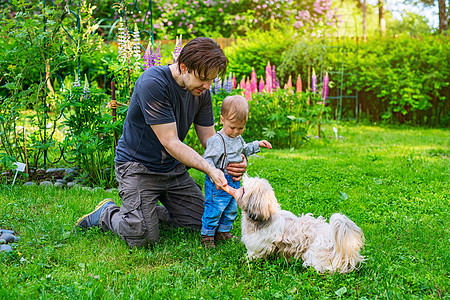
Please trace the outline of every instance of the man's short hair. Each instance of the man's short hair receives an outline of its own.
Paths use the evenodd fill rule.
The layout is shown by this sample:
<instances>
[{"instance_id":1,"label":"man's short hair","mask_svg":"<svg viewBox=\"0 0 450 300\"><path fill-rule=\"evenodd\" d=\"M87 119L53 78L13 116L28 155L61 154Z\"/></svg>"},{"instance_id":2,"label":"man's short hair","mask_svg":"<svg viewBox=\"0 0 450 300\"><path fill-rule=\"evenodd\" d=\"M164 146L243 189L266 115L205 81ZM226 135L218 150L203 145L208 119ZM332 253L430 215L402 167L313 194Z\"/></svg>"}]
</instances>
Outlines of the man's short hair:
<instances>
[{"instance_id":1,"label":"man's short hair","mask_svg":"<svg viewBox=\"0 0 450 300\"><path fill-rule=\"evenodd\" d=\"M219 44L210 38L202 37L197 37L186 44L182 49L177 61L178 67L181 73L181 63L185 64L189 72L192 71L202 80L210 80L214 78L208 78L211 71L218 70L218 76L223 77L226 73L226 71L228 60Z\"/></svg>"},{"instance_id":2,"label":"man's short hair","mask_svg":"<svg viewBox=\"0 0 450 300\"><path fill-rule=\"evenodd\" d=\"M240 95L231 95L233 96L228 96L223 100L221 108L221 115L226 119L232 121L247 122L249 113L249 107L248 102L246 98Z\"/></svg>"}]
</instances>

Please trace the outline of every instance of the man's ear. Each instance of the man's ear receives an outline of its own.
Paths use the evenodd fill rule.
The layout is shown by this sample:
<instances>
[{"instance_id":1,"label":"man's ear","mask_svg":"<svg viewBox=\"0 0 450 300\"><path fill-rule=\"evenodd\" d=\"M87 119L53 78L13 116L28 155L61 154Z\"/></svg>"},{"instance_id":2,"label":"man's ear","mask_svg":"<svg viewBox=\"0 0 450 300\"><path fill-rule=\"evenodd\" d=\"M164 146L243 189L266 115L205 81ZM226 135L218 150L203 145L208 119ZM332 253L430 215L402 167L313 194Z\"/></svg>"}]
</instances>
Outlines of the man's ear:
<instances>
[{"instance_id":1,"label":"man's ear","mask_svg":"<svg viewBox=\"0 0 450 300\"><path fill-rule=\"evenodd\" d=\"M188 68L187 67L184 63L180 63L180 68L181 72L183 75L187 73L188 72Z\"/></svg>"}]
</instances>

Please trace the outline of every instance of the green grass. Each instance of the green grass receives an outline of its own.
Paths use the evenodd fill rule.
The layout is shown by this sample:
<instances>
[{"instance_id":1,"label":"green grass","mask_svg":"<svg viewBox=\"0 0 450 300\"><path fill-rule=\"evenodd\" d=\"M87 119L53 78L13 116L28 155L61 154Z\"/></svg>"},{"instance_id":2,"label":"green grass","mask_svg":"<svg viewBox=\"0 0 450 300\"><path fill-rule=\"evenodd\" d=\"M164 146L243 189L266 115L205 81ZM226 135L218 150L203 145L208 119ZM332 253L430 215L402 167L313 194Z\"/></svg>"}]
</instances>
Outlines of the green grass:
<instances>
[{"instance_id":1,"label":"green grass","mask_svg":"<svg viewBox=\"0 0 450 300\"><path fill-rule=\"evenodd\" d=\"M93 230L86 232L75 232L71 229L78 217L89 211L103 198L111 197L120 204L119 196L102 192L93 193L81 190L63 190L48 188L0 187L0 227L15 230L21 238L11 253L0 253L0 298L9 299L21 298L126 299L166 298L175 299L202 298L235 299L336 299L340 297L350 299L450 299L450 293L450 185L450 130L400 128L358 127L338 127L342 140L314 140L300 150L263 150L261 154L249 159L248 174L267 178L274 188L281 207L297 214L309 212L329 218L333 212L344 212L365 231L366 243L362 253L368 258L359 271L348 274L318 274L312 269L304 269L300 261L275 260L247 262L243 244L222 244L211 252L201 248L199 234L181 230L162 230L160 242L152 250L139 249L129 250L123 241L112 234ZM238 219L232 232L240 236L240 220ZM203 178L201 173L193 170L192 175L201 183Z\"/></svg>"}]
</instances>

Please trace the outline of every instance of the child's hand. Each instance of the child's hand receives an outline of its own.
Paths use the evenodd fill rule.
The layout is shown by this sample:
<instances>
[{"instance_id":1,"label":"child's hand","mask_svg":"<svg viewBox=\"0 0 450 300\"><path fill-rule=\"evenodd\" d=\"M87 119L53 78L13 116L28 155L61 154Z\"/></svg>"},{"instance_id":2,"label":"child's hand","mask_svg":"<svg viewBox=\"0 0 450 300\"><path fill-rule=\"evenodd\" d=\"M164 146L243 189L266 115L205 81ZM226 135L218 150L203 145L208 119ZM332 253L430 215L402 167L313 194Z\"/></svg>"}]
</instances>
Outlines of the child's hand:
<instances>
[{"instance_id":1,"label":"child's hand","mask_svg":"<svg viewBox=\"0 0 450 300\"><path fill-rule=\"evenodd\" d=\"M260 141L258 142L260 147L269 148L267 149L272 149L272 145L267 141L265 140Z\"/></svg>"}]
</instances>

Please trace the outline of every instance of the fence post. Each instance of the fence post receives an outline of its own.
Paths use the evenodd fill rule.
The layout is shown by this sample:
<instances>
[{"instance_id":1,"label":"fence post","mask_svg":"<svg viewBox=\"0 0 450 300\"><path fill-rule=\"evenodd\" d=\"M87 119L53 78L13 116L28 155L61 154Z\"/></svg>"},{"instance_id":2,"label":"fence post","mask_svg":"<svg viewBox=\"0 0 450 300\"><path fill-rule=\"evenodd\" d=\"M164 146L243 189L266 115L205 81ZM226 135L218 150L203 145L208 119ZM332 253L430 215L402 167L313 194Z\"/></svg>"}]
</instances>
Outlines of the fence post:
<instances>
[{"instance_id":1,"label":"fence post","mask_svg":"<svg viewBox=\"0 0 450 300\"><path fill-rule=\"evenodd\" d=\"M111 107L112 111L113 123L117 122L116 121L116 115L117 103L115 93L115 83L113 80L111 83ZM114 148L116 148L118 141L117 132L114 128L114 136L115 140L114 144Z\"/></svg>"}]
</instances>

